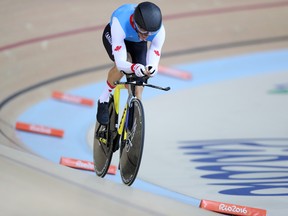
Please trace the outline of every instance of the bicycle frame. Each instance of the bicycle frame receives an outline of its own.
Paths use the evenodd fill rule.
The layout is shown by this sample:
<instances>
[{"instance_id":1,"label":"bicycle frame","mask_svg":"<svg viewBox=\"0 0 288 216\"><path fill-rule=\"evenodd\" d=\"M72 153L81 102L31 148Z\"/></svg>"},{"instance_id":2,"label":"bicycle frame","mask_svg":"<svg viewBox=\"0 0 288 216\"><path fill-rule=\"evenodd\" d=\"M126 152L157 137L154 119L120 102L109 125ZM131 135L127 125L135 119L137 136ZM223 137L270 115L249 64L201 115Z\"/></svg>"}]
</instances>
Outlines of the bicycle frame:
<instances>
[{"instance_id":1,"label":"bicycle frame","mask_svg":"<svg viewBox=\"0 0 288 216\"><path fill-rule=\"evenodd\" d=\"M125 130L123 129L125 128L128 117L127 112L129 103L134 96L133 95L131 92L130 86L129 85L128 92L128 98L124 108L120 122L120 124L116 126L117 128L118 134L120 137L124 130L123 139L126 140L127 138L127 134ZM118 84L115 88L113 96L115 109L117 116L119 116L119 115L120 109L119 111L120 105L120 94L122 89L127 89L125 85L123 84Z\"/></svg>"},{"instance_id":2,"label":"bicycle frame","mask_svg":"<svg viewBox=\"0 0 288 216\"><path fill-rule=\"evenodd\" d=\"M93 147L93 153L95 172L100 177L104 177L109 169L113 153L120 148L120 154L119 167L123 183L129 186L133 183L137 175L140 165L142 156L145 133L145 123L143 106L140 100L136 97L135 90L137 86L150 87L166 91L170 90L170 87L162 87L153 85L134 79L136 75L128 75L126 83L118 81L114 83L116 86L112 95L109 101L109 110L110 120L108 125L101 125L97 120L95 128L95 133ZM128 96L122 113L121 120L120 117L120 94L122 89L128 90ZM126 151L122 151L125 147Z\"/></svg>"},{"instance_id":3,"label":"bicycle frame","mask_svg":"<svg viewBox=\"0 0 288 216\"><path fill-rule=\"evenodd\" d=\"M127 122L128 116L127 114L128 106L133 98L135 98L135 87L137 86L136 81L132 81L134 82L130 82L131 84L128 82L120 83L122 82L115 82L116 86L113 94L115 110L117 114L117 116L119 116L120 98L120 91L123 89L127 89L126 85L127 86L128 84L128 98L121 117L120 125L116 125L116 127L118 130L118 134L120 137L123 132L124 126L128 126L124 124ZM165 88L149 84L143 83L142 82L141 86L145 86L155 88L160 90L169 91L171 87L167 87ZM126 140L127 138L127 134L125 130L124 129L123 139Z\"/></svg>"}]
</instances>

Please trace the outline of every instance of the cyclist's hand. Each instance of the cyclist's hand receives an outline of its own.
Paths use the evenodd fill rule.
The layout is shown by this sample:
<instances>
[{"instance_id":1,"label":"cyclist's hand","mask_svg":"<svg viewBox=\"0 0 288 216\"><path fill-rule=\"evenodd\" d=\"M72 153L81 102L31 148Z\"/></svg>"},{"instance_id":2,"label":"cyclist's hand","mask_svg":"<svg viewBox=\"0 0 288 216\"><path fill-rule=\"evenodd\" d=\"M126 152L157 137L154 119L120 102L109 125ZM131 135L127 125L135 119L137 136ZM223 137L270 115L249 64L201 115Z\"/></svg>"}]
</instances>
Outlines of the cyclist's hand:
<instances>
[{"instance_id":1,"label":"cyclist's hand","mask_svg":"<svg viewBox=\"0 0 288 216\"><path fill-rule=\"evenodd\" d=\"M157 73L157 68L151 65L148 65L146 66L147 74L150 78L151 77L155 76Z\"/></svg>"},{"instance_id":2,"label":"cyclist's hand","mask_svg":"<svg viewBox=\"0 0 288 216\"><path fill-rule=\"evenodd\" d=\"M144 65L140 64L133 64L132 66L132 70L136 75L137 77L141 77L145 76L145 73L146 69Z\"/></svg>"}]
</instances>

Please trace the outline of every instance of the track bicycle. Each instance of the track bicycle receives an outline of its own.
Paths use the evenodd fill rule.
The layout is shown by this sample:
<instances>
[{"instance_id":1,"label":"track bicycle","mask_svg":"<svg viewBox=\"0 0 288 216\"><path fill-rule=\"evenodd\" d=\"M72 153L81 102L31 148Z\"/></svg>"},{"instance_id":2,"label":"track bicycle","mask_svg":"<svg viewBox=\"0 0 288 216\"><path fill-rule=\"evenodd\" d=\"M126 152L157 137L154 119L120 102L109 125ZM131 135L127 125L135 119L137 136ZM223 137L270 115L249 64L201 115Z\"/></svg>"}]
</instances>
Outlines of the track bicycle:
<instances>
[{"instance_id":1,"label":"track bicycle","mask_svg":"<svg viewBox=\"0 0 288 216\"><path fill-rule=\"evenodd\" d=\"M136 86L144 86L166 91L170 90L170 87L161 87L137 80L135 74L131 75L126 75L126 82L115 82L114 94L110 96L108 107L109 107L109 121L108 125L102 125L96 120L93 149L93 155L95 172L98 176L103 178L108 171L112 158L113 153L117 151L120 148L119 166L122 182L128 186L132 185L137 176L141 161L144 144L145 128L144 110L142 103L135 95L135 90ZM124 89L128 88L128 97L121 117L120 124L118 124L118 120L120 103L120 90Z\"/></svg>"}]
</instances>

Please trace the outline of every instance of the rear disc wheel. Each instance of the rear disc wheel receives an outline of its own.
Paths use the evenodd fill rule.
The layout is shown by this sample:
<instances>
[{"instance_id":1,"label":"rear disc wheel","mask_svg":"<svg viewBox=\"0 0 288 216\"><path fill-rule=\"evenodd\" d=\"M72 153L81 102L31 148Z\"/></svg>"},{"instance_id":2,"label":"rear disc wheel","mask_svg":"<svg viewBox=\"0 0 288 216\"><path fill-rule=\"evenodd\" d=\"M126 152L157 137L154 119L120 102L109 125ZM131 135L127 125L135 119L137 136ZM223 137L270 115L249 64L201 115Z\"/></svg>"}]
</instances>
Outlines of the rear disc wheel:
<instances>
[{"instance_id":1,"label":"rear disc wheel","mask_svg":"<svg viewBox=\"0 0 288 216\"><path fill-rule=\"evenodd\" d=\"M113 151L113 141L116 134L115 131L116 131L115 124L117 114L116 113L114 109L114 105L113 98L110 98L109 105L109 124L106 126L102 125L97 121L96 123L94 135L93 151L94 167L96 175L100 177L104 177L107 173L112 159Z\"/></svg>"}]
</instances>

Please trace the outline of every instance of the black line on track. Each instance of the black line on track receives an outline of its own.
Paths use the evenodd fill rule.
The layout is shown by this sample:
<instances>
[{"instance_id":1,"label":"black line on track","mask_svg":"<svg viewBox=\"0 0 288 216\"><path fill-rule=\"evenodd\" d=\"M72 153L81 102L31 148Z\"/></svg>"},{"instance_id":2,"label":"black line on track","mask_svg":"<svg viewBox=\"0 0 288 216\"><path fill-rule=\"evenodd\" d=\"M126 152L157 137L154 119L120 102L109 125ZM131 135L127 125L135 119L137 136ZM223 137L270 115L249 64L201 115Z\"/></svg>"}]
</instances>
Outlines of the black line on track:
<instances>
[{"instance_id":1,"label":"black line on track","mask_svg":"<svg viewBox=\"0 0 288 216\"><path fill-rule=\"evenodd\" d=\"M100 70L107 69L112 64L104 64L106 65L102 65L95 67L89 68L76 71L60 76L44 81L28 87L21 90L11 95L2 101L1 100L0 106L0 110L9 102L15 98L23 94L42 86L55 82L66 79L76 76L82 75L87 73L96 72Z\"/></svg>"},{"instance_id":2,"label":"black line on track","mask_svg":"<svg viewBox=\"0 0 288 216\"><path fill-rule=\"evenodd\" d=\"M162 54L162 58L179 56L181 55L194 54L207 52L220 50L227 49L243 47L259 45L282 42L288 41L288 35L284 35L284 36L273 37L269 38L262 38L244 41L233 42L229 43L217 44L199 47L182 50L167 52L169 53L164 53Z\"/></svg>"},{"instance_id":3,"label":"black line on track","mask_svg":"<svg viewBox=\"0 0 288 216\"><path fill-rule=\"evenodd\" d=\"M241 47L252 46L271 43L276 43L281 42L288 41L288 35L283 35L285 36L281 36L269 38L256 39L252 40L235 42L205 46L187 49L168 52L162 54L162 58L174 57L183 55L194 54L212 51ZM60 76L41 82L19 91L11 95L5 99L0 103L0 110L9 102L18 96L42 86L58 81L69 78L89 73L96 72L100 70L107 69L112 65L110 64L104 64L106 65L101 65L94 67L80 70L69 73L65 75Z\"/></svg>"},{"instance_id":4,"label":"black line on track","mask_svg":"<svg viewBox=\"0 0 288 216\"><path fill-rule=\"evenodd\" d=\"M283 36L274 37L268 38L262 38L244 41L233 42L229 43L217 44L199 47L191 48L187 49L168 52L162 54L162 58L166 58L179 56L184 55L202 53L212 51L242 47L252 46L272 43L276 43L288 41L288 34ZM60 76L41 82L23 89L9 96L0 102L0 111L6 105L17 97L37 88L41 87L48 84L62 80L89 73L96 72L100 70L111 68L111 64L100 65L95 67L84 69L76 71ZM6 137L5 133L0 129L0 133Z\"/></svg>"}]
</instances>

